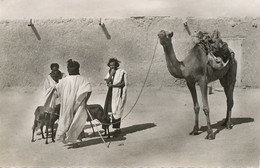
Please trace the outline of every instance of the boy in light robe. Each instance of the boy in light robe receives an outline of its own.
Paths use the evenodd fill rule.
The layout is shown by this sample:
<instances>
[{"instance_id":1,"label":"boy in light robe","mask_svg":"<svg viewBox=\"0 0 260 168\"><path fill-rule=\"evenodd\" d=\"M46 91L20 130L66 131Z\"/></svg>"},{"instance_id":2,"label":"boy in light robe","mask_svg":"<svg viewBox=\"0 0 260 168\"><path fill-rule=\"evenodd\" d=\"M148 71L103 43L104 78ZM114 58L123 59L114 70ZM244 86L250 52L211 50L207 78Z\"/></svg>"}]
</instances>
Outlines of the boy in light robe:
<instances>
[{"instance_id":1,"label":"boy in light robe","mask_svg":"<svg viewBox=\"0 0 260 168\"><path fill-rule=\"evenodd\" d=\"M57 93L55 89L55 87L61 79L66 77L66 75L59 70L59 64L57 63L51 63L50 67L51 71L50 73L47 77L44 82L44 89L43 102L42 102L45 107L59 110L60 108L60 100L57 95ZM37 135L41 134L41 131L38 131L37 134ZM37 131L39 128L36 128ZM46 133L46 130L45 131Z\"/></svg>"},{"instance_id":2,"label":"boy in light robe","mask_svg":"<svg viewBox=\"0 0 260 168\"><path fill-rule=\"evenodd\" d=\"M60 100L57 96L56 92L52 94L54 95L50 97L49 96L54 88L55 88L56 84L58 84L59 80L66 77L66 75L59 70L59 64L55 63L50 64L51 72L47 77L44 82L44 90L45 104L43 105L53 108L55 108L57 104L58 105L60 104ZM47 99L48 97L49 99L49 100Z\"/></svg>"},{"instance_id":3,"label":"boy in light robe","mask_svg":"<svg viewBox=\"0 0 260 168\"><path fill-rule=\"evenodd\" d=\"M123 116L124 107L126 102L127 92L127 73L126 71L119 68L119 64L120 62L115 58L111 58L108 63L109 71L106 77L105 78L106 84L107 82L108 90L104 107L105 117L108 123L109 121L109 113L112 113L112 118L113 128L116 129L114 133L114 137L116 137L121 134L121 129L120 129L122 114ZM105 129L108 125L101 126Z\"/></svg>"}]
</instances>

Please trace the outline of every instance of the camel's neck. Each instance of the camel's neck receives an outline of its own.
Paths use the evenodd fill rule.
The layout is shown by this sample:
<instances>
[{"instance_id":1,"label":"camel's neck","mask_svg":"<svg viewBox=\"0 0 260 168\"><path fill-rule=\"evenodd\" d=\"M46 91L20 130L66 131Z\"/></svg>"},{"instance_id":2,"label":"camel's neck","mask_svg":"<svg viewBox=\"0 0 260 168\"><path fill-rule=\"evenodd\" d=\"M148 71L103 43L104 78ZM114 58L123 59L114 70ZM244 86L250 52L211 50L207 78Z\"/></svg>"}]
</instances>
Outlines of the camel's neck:
<instances>
[{"instance_id":1,"label":"camel's neck","mask_svg":"<svg viewBox=\"0 0 260 168\"><path fill-rule=\"evenodd\" d=\"M165 56L167 64L167 67L171 75L178 78L183 78L182 72L181 69L181 62L177 60L172 44L170 44L170 45L166 47L164 45L163 49L164 47Z\"/></svg>"}]
</instances>

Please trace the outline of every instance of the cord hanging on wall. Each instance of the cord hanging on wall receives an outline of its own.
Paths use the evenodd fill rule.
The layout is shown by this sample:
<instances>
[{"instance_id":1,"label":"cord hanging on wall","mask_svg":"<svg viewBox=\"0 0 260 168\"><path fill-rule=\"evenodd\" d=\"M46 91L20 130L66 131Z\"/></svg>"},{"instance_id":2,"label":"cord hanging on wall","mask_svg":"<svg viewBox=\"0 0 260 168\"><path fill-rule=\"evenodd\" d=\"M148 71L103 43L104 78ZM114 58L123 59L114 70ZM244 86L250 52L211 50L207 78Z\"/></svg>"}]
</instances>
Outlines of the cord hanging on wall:
<instances>
[{"instance_id":1,"label":"cord hanging on wall","mask_svg":"<svg viewBox=\"0 0 260 168\"><path fill-rule=\"evenodd\" d=\"M110 40L111 38L111 37L104 23L101 23L101 17L99 23L99 24L101 27L107 39Z\"/></svg>"},{"instance_id":2,"label":"cord hanging on wall","mask_svg":"<svg viewBox=\"0 0 260 168\"><path fill-rule=\"evenodd\" d=\"M37 30L32 22L32 19L30 19L30 21L28 25L30 27L31 27L38 40L41 40L41 38Z\"/></svg>"}]
</instances>

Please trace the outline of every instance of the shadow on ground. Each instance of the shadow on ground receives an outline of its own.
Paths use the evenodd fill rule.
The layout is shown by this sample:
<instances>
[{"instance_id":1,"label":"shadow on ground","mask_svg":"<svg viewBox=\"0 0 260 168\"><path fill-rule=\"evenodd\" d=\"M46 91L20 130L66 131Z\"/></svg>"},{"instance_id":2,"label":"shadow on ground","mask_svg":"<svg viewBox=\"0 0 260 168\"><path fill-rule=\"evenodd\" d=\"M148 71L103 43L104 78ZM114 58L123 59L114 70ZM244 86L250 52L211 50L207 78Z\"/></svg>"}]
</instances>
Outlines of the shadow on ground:
<instances>
[{"instance_id":1,"label":"shadow on ground","mask_svg":"<svg viewBox=\"0 0 260 168\"><path fill-rule=\"evenodd\" d=\"M141 131L152 128L156 126L154 123L147 123L143 124L135 125L127 127L121 129L122 133L121 132L120 136L113 138L115 137L113 137L109 139L105 139L106 142L109 147L110 143L110 142L117 141L121 141L126 140L126 137L124 137L128 134L134 133L140 131ZM64 145L68 147L68 149L74 148L78 148L94 145L96 145L104 142L102 140L99 136L100 135L96 135L97 138L85 141L75 143L67 145ZM112 136L114 135L111 132ZM93 137L93 136L94 135L90 136ZM98 134L97 132L96 134ZM89 138L88 136L87 138Z\"/></svg>"},{"instance_id":2,"label":"shadow on ground","mask_svg":"<svg viewBox=\"0 0 260 168\"><path fill-rule=\"evenodd\" d=\"M233 127L237 125L251 122L254 122L254 119L252 118L232 118L231 121L233 125L232 125ZM225 126L221 125L225 122L225 119L224 119L220 121L219 121L216 123L211 125L212 127L212 129L217 129L214 133L215 135L222 131L224 128L225 130ZM208 128L206 127L208 126L202 126L199 131L202 131L199 133L206 132Z\"/></svg>"}]
</instances>

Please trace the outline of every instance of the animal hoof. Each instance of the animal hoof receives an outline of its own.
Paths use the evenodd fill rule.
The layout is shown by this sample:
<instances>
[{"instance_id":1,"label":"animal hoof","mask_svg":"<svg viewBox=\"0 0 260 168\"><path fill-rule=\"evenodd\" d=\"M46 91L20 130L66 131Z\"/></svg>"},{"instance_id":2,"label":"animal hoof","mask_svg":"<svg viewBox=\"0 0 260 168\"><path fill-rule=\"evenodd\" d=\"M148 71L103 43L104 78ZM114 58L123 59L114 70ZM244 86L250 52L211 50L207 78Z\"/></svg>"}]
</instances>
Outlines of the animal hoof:
<instances>
[{"instance_id":1,"label":"animal hoof","mask_svg":"<svg viewBox=\"0 0 260 168\"><path fill-rule=\"evenodd\" d=\"M31 140L31 142L35 142L37 140Z\"/></svg>"},{"instance_id":2,"label":"animal hoof","mask_svg":"<svg viewBox=\"0 0 260 168\"><path fill-rule=\"evenodd\" d=\"M228 125L227 124L226 129L232 129L233 127L233 125Z\"/></svg>"},{"instance_id":3,"label":"animal hoof","mask_svg":"<svg viewBox=\"0 0 260 168\"><path fill-rule=\"evenodd\" d=\"M55 142L55 140L52 140L52 142Z\"/></svg>"},{"instance_id":4,"label":"animal hoof","mask_svg":"<svg viewBox=\"0 0 260 168\"><path fill-rule=\"evenodd\" d=\"M225 122L221 125L227 128L225 129L232 129L233 128L233 124L230 122Z\"/></svg>"},{"instance_id":5,"label":"animal hoof","mask_svg":"<svg viewBox=\"0 0 260 168\"><path fill-rule=\"evenodd\" d=\"M233 124L230 122L226 124L226 129L232 129L233 128Z\"/></svg>"},{"instance_id":6,"label":"animal hoof","mask_svg":"<svg viewBox=\"0 0 260 168\"><path fill-rule=\"evenodd\" d=\"M211 140L215 139L215 135L208 135L204 138L210 140Z\"/></svg>"},{"instance_id":7,"label":"animal hoof","mask_svg":"<svg viewBox=\"0 0 260 168\"><path fill-rule=\"evenodd\" d=\"M48 142L45 142L45 144L48 144Z\"/></svg>"},{"instance_id":8,"label":"animal hoof","mask_svg":"<svg viewBox=\"0 0 260 168\"><path fill-rule=\"evenodd\" d=\"M208 131L208 135L204 138L210 140L211 140L215 139L215 135L212 130L208 130L207 133Z\"/></svg>"},{"instance_id":9,"label":"animal hoof","mask_svg":"<svg viewBox=\"0 0 260 168\"><path fill-rule=\"evenodd\" d=\"M198 127L194 126L193 131L188 134L192 135L199 135L199 131Z\"/></svg>"},{"instance_id":10,"label":"animal hoof","mask_svg":"<svg viewBox=\"0 0 260 168\"><path fill-rule=\"evenodd\" d=\"M199 131L197 130L194 130L188 134L192 135L199 135Z\"/></svg>"}]
</instances>

